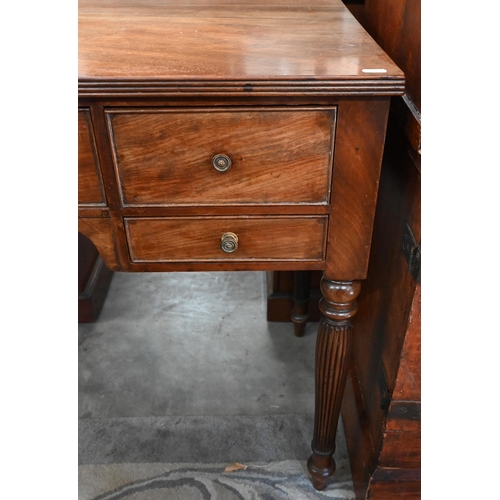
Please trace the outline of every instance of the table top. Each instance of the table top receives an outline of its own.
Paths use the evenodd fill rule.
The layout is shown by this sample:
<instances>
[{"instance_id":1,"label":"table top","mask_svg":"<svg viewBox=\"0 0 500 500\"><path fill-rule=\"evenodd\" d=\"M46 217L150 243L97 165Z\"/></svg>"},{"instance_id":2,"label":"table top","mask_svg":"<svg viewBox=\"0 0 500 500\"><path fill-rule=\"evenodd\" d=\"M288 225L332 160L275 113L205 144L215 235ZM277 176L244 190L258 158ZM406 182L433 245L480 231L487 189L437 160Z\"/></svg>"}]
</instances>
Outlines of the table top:
<instances>
[{"instance_id":1,"label":"table top","mask_svg":"<svg viewBox=\"0 0 500 500\"><path fill-rule=\"evenodd\" d=\"M257 89L270 83L282 90L311 86L313 82L325 89L331 86L360 94L402 94L404 87L403 73L371 38L339 0L313 0L309 3L295 0L131 0L79 0L79 80L80 90L98 84L135 86L139 82L184 87L197 82L216 86L223 82L230 85L251 84Z\"/></svg>"}]
</instances>

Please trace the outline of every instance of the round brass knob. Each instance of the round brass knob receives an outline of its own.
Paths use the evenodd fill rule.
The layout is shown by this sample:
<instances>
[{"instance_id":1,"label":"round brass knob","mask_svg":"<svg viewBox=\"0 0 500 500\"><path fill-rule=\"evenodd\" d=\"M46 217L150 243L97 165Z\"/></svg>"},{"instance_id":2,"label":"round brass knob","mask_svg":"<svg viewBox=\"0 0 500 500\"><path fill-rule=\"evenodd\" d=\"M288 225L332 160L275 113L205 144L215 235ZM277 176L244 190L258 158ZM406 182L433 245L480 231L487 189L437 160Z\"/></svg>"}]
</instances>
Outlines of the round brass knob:
<instances>
[{"instance_id":1,"label":"round brass knob","mask_svg":"<svg viewBox=\"0 0 500 500\"><path fill-rule=\"evenodd\" d=\"M237 250L238 246L238 238L236 234L230 232L226 233L225 233L221 236L220 247L224 252L228 253L232 253Z\"/></svg>"},{"instance_id":2,"label":"round brass knob","mask_svg":"<svg viewBox=\"0 0 500 500\"><path fill-rule=\"evenodd\" d=\"M212 165L214 169L220 172L225 172L231 168L232 162L231 158L228 155L224 154L217 154L212 157Z\"/></svg>"}]
</instances>

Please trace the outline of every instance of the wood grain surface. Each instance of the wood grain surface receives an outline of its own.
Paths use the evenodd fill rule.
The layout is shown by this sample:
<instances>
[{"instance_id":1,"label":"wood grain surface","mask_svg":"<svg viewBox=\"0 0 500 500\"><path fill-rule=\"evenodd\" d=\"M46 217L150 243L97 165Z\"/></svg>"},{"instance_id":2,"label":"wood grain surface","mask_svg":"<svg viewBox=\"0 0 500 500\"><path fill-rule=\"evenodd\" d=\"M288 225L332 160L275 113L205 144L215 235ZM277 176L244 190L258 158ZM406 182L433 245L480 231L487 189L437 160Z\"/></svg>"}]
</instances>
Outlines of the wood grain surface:
<instances>
[{"instance_id":1,"label":"wood grain surface","mask_svg":"<svg viewBox=\"0 0 500 500\"><path fill-rule=\"evenodd\" d=\"M408 468L421 468L421 430L411 431L405 431L399 430L397 431L388 431L384 433L384 438L379 459L379 463L381 467Z\"/></svg>"},{"instance_id":2,"label":"wood grain surface","mask_svg":"<svg viewBox=\"0 0 500 500\"><path fill-rule=\"evenodd\" d=\"M415 150L420 153L421 145L421 0L365 0L362 9L361 22L370 34L384 50L405 73L406 89L405 95L400 99L393 100L391 107Z\"/></svg>"},{"instance_id":3,"label":"wood grain surface","mask_svg":"<svg viewBox=\"0 0 500 500\"><path fill-rule=\"evenodd\" d=\"M408 270L408 264L402 248L405 226L409 224L419 246L421 237L420 224L420 179L419 164L414 162L414 152L402 129L392 115L389 121L373 234L369 268L359 299L359 311L354 320L355 335L353 342L352 362L342 412L351 462L351 467L357 500L369 498L380 500L392 498L416 498L420 488L419 477L409 476L410 485L402 484L408 477L402 472L419 468L420 420L409 416L419 416L415 410L420 401L419 333L417 323L419 315L413 313L414 302L418 297L414 292L419 289ZM376 480L370 478L376 476L382 458L385 463L398 464L402 471L392 479ZM388 409L380 405L391 394L393 398ZM406 491L413 491L412 496L406 496ZM381 451L387 439L383 457ZM407 409L404 414L395 410Z\"/></svg>"},{"instance_id":4,"label":"wood grain surface","mask_svg":"<svg viewBox=\"0 0 500 500\"><path fill-rule=\"evenodd\" d=\"M88 109L80 109L78 112L78 203L82 205L94 205L105 206L105 199L102 186L100 171L92 128Z\"/></svg>"},{"instance_id":5,"label":"wood grain surface","mask_svg":"<svg viewBox=\"0 0 500 500\"><path fill-rule=\"evenodd\" d=\"M367 495L362 497L363 499L368 498L374 500L421 500L421 469L393 468L378 467L374 472L370 480Z\"/></svg>"},{"instance_id":6,"label":"wood grain surface","mask_svg":"<svg viewBox=\"0 0 500 500\"><path fill-rule=\"evenodd\" d=\"M396 401L400 400L421 401L421 285L419 284L415 287L415 291L408 321L408 325L401 354L400 364L393 393L393 399Z\"/></svg>"},{"instance_id":7,"label":"wood grain surface","mask_svg":"<svg viewBox=\"0 0 500 500\"><path fill-rule=\"evenodd\" d=\"M270 4L264 0L233 1L151 0L138 2L79 0L79 77L81 93L107 93L105 82L119 85L112 91L120 93L139 91L134 85L142 81L140 92L168 93L169 83L173 94L183 90L192 93L251 93L282 92L286 86L302 94L311 84L311 79L321 81L325 88L332 86L333 90L341 83L341 92L365 93L402 91L403 74L359 25L339 0L315 1L311 4L292 1L274 1ZM364 73L368 70L381 69L383 73Z\"/></svg>"},{"instance_id":8,"label":"wood grain surface","mask_svg":"<svg viewBox=\"0 0 500 500\"><path fill-rule=\"evenodd\" d=\"M240 261L292 261L296 260L311 261L321 261L324 257L324 252L327 217L269 217L230 217L166 218L150 219L146 218L134 219L125 219L125 224L132 262L154 262L219 261L223 262ZM220 245L221 236L228 232L234 233L239 237L238 248L234 253L226 253L221 250Z\"/></svg>"},{"instance_id":9,"label":"wood grain surface","mask_svg":"<svg viewBox=\"0 0 500 500\"><path fill-rule=\"evenodd\" d=\"M368 31L398 66L404 71L406 79L406 92L417 108L421 110L421 0L365 0L365 25Z\"/></svg>"},{"instance_id":10,"label":"wood grain surface","mask_svg":"<svg viewBox=\"0 0 500 500\"><path fill-rule=\"evenodd\" d=\"M386 126L389 109L389 99L378 99L367 101L355 101L343 103L339 106L332 190L332 209L330 219L326 276L330 279L341 280L362 279L366 278L372 234Z\"/></svg>"},{"instance_id":11,"label":"wood grain surface","mask_svg":"<svg viewBox=\"0 0 500 500\"><path fill-rule=\"evenodd\" d=\"M80 217L78 220L78 232L89 238L96 247L108 268L112 270L121 270L118 258L117 257L115 240L114 236L112 220L104 218L86 218Z\"/></svg>"},{"instance_id":12,"label":"wood grain surface","mask_svg":"<svg viewBox=\"0 0 500 500\"><path fill-rule=\"evenodd\" d=\"M335 109L236 109L209 108L180 110L158 109L137 111L111 110L107 113L117 175L120 180L123 206L144 205L221 205L291 203L328 204L331 179L335 121ZM232 167L225 172L218 172L212 165L212 156L222 152L232 158Z\"/></svg>"}]
</instances>

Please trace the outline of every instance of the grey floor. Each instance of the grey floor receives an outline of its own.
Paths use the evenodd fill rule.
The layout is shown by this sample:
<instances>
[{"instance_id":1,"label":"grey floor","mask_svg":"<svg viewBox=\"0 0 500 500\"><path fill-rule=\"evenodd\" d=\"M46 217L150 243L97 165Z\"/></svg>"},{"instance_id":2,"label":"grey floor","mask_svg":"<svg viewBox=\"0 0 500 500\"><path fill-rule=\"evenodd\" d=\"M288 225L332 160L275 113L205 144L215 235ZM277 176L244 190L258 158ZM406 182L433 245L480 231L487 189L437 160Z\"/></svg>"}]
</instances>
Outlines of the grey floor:
<instances>
[{"instance_id":1,"label":"grey floor","mask_svg":"<svg viewBox=\"0 0 500 500\"><path fill-rule=\"evenodd\" d=\"M197 462L305 460L310 452L314 405L314 354L317 323L308 324L304 338L295 338L292 323L267 323L266 318L266 285L264 272L214 273L115 273L104 307L96 324L79 324L79 460L81 464L137 462ZM336 459L347 463L347 452L340 427Z\"/></svg>"},{"instance_id":2,"label":"grey floor","mask_svg":"<svg viewBox=\"0 0 500 500\"><path fill-rule=\"evenodd\" d=\"M317 324L309 324L304 338L295 338L292 324L266 322L265 273L251 272L220 273L115 273L104 307L96 324L79 324L80 417L126 417L192 415L236 415L290 413L312 413L314 404L314 349Z\"/></svg>"}]
</instances>

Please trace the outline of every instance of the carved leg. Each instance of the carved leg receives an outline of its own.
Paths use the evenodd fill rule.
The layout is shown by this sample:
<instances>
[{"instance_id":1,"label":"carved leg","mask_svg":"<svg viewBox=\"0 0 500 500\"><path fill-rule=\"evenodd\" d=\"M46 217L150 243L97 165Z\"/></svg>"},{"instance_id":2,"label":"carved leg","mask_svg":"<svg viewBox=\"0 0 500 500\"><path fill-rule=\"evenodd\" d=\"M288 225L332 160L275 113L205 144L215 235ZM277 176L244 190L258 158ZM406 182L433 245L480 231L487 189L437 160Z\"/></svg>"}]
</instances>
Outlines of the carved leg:
<instances>
[{"instance_id":1,"label":"carved leg","mask_svg":"<svg viewBox=\"0 0 500 500\"><path fill-rule=\"evenodd\" d=\"M294 325L295 336L302 337L304 333L307 322L309 318L309 303L310 289L311 271L294 271L294 287L293 300L294 306L291 315L291 320L293 321Z\"/></svg>"},{"instance_id":2,"label":"carved leg","mask_svg":"<svg viewBox=\"0 0 500 500\"><path fill-rule=\"evenodd\" d=\"M320 286L323 295L319 306L322 315L318 331L316 347L316 376L315 380L316 388L315 416L314 433L312 444L312 454L307 463L308 469L311 474L313 486L320 491L325 488L327 479L335 472L335 463L332 456L335 450L335 440L341 404L346 382L351 346L352 326L348 320L357 312L356 299L360 291L360 283L356 281L345 282L328 280L323 277Z\"/></svg>"}]
</instances>

